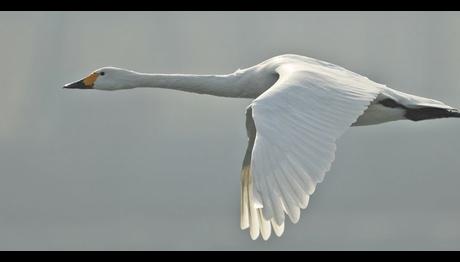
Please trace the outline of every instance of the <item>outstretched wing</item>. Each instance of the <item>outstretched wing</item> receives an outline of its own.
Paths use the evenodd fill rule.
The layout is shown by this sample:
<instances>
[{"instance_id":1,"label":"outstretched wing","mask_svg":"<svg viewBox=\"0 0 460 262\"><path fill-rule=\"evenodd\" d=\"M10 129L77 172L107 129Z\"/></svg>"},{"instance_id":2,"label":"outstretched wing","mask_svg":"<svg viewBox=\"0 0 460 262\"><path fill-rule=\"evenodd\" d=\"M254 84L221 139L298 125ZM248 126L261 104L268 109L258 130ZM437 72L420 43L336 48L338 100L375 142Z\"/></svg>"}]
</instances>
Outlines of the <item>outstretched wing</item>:
<instances>
[{"instance_id":1,"label":"outstretched wing","mask_svg":"<svg viewBox=\"0 0 460 262\"><path fill-rule=\"evenodd\" d=\"M251 239L257 239L260 233L265 240L270 237L272 227L278 237L284 232L285 213L293 223L297 223L300 216L300 210L307 207L310 195L314 192L317 184L323 181L325 174L330 168L335 156L336 140L358 119L380 92L382 87L366 78L340 68L311 68L294 63L284 64L277 68L279 79L274 85L251 103L246 112L246 124L249 141L241 176L242 185L241 192L241 229L250 228Z\"/></svg>"}]
</instances>

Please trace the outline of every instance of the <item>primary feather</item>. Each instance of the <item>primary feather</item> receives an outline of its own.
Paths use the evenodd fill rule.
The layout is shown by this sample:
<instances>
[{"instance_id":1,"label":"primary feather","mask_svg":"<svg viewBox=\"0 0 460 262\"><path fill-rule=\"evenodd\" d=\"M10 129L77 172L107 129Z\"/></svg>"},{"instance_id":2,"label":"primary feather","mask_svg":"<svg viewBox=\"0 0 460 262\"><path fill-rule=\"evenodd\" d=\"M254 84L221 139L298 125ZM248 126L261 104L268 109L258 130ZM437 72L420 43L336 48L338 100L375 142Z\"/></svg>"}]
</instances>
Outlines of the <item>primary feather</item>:
<instances>
[{"instance_id":1,"label":"primary feather","mask_svg":"<svg viewBox=\"0 0 460 262\"><path fill-rule=\"evenodd\" d=\"M325 69L321 67L312 67L308 64L298 63L286 63L278 67L276 71L279 75L278 81L268 90L253 101L247 110L248 133L251 134L249 144L252 149L250 165L246 162L244 177L248 182L242 184L243 190L254 191L261 195L262 206L257 208L252 201L243 201L242 205L247 208L262 209L263 220L270 221L279 236L283 230L276 229L284 227L284 213L288 215L293 223L297 223L300 216L300 209L306 208L309 197L314 191L317 184L322 182L333 161L336 147L335 142L363 113L381 91L383 86L373 83L365 77L349 77L340 70L338 75L333 72L341 69L334 67ZM242 224L246 225L247 217L241 216ZM258 234L250 234L254 238ZM253 225L256 229L260 225Z\"/></svg>"}]
</instances>

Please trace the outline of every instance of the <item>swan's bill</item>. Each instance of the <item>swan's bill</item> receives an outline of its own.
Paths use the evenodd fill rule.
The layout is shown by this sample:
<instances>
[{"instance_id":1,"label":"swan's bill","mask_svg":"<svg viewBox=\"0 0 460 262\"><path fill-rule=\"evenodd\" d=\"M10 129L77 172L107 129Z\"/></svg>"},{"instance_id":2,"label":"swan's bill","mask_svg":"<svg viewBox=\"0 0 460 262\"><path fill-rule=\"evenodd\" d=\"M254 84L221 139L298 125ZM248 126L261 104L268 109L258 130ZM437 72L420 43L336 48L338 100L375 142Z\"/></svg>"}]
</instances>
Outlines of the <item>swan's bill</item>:
<instances>
[{"instance_id":1,"label":"swan's bill","mask_svg":"<svg viewBox=\"0 0 460 262\"><path fill-rule=\"evenodd\" d=\"M62 88L75 89L92 89L94 85L94 84L97 79L99 75L98 73L93 73L83 79L72 83L67 84Z\"/></svg>"}]
</instances>

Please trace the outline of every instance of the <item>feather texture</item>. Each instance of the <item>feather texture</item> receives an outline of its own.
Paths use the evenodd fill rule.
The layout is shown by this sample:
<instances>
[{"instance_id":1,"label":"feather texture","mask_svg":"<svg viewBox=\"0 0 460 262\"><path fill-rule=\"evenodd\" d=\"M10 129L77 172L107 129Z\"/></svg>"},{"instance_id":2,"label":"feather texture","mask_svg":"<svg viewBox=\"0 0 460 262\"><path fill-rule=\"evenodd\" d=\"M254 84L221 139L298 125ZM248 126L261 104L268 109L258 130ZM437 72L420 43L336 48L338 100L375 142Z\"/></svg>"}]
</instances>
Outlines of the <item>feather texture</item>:
<instances>
[{"instance_id":1,"label":"feather texture","mask_svg":"<svg viewBox=\"0 0 460 262\"><path fill-rule=\"evenodd\" d=\"M243 170L242 209L241 219L242 229L247 228L248 212L250 217L257 211L258 218L249 222L251 237L255 239L260 231L264 239L269 239L270 225L277 236L283 235L285 224L285 213L293 223L298 223L300 216L300 210L305 209L318 183L322 182L335 157L336 141L363 113L381 91L381 86L363 77L343 73L341 67L322 69L304 66L300 63L280 65L276 70L279 75L278 81L269 89L253 101L247 110L246 123L249 139L247 154ZM259 204L257 208L252 194L257 194ZM341 71L335 74L330 70ZM250 192L248 197L244 192Z\"/></svg>"}]
</instances>

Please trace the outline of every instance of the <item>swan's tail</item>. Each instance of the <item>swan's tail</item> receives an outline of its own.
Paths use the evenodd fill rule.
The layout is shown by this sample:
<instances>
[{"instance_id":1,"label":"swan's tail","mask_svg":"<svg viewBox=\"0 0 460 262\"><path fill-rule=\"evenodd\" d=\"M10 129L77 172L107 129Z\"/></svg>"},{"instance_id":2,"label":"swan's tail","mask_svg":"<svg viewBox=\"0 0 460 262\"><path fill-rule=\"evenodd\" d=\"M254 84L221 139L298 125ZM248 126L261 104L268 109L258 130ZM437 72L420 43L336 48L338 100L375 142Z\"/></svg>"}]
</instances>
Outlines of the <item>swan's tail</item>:
<instances>
[{"instance_id":1,"label":"swan's tail","mask_svg":"<svg viewBox=\"0 0 460 262\"><path fill-rule=\"evenodd\" d=\"M404 116L407 119L414 121L442 118L449 118L453 117L460 118L460 111L440 101L428 98L412 95L388 88L387 87L384 94L381 94L382 99L377 103L379 103L386 107L403 109L405 111Z\"/></svg>"},{"instance_id":2,"label":"swan's tail","mask_svg":"<svg viewBox=\"0 0 460 262\"><path fill-rule=\"evenodd\" d=\"M442 118L449 118L451 117L460 118L460 111L456 109L446 108L433 107L427 106L428 107L410 108L406 108L406 110L405 117L410 120L415 121Z\"/></svg>"}]
</instances>

